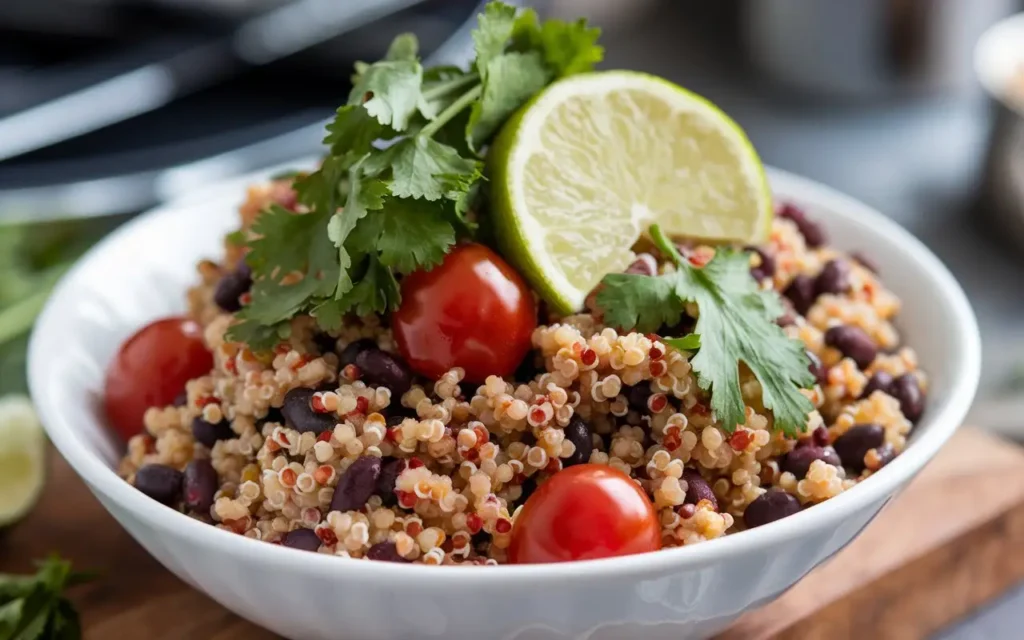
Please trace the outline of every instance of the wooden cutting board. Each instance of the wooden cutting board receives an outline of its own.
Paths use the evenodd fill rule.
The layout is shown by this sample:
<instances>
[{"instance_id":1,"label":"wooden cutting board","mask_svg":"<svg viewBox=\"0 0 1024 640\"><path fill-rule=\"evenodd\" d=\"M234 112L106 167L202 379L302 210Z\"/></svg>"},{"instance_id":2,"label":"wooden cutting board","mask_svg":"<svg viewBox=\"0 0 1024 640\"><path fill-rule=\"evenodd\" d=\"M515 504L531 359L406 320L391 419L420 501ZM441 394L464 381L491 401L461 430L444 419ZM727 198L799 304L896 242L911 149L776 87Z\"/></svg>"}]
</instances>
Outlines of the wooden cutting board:
<instances>
[{"instance_id":1,"label":"wooden cutting board","mask_svg":"<svg viewBox=\"0 0 1024 640\"><path fill-rule=\"evenodd\" d=\"M964 428L914 482L844 551L815 571L777 601L758 611L747 614L718 640L897 638L903 640L925 637L970 612L1024 578L1024 555L1018 552L1024 545L1024 450L979 431ZM50 478L41 503L24 522L7 531L0 546L0 571L29 571L32 560L56 551L73 560L77 568L100 570L102 578L71 593L82 615L86 640L110 638L264 640L275 636L238 618L161 567L109 516L59 455L51 450Z\"/></svg>"}]
</instances>

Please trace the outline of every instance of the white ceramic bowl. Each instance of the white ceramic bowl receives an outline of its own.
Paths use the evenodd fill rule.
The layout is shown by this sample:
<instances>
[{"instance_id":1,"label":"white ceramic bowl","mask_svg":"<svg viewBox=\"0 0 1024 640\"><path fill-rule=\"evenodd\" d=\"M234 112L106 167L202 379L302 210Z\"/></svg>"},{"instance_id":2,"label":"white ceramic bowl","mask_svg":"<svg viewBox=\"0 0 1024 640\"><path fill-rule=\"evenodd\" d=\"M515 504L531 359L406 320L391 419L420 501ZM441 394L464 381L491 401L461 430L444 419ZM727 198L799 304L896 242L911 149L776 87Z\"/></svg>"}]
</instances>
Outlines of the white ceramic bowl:
<instances>
[{"instance_id":1,"label":"white ceramic bowl","mask_svg":"<svg viewBox=\"0 0 1024 640\"><path fill-rule=\"evenodd\" d=\"M899 325L932 379L927 410L905 453L852 491L776 523L695 546L621 558L556 565L442 568L357 561L322 556L247 539L195 521L151 500L118 478L114 471L120 448L102 422L100 400L104 368L121 342L147 321L183 310L185 289L193 280L196 260L219 255L221 235L233 227L245 184L267 174L236 181L160 209L131 222L91 251L61 282L37 324L31 343L29 370L32 392L52 441L104 505L141 545L178 576L235 612L282 635L295 639L498 638L700 638L718 631L744 611L770 601L849 542L940 448L960 423L976 392L980 363L977 323L960 287L939 260L912 236L882 215L845 196L789 174L773 171L770 180L779 199L798 203L823 224L838 247L862 250L878 264L886 282L905 302Z\"/></svg>"}]
</instances>

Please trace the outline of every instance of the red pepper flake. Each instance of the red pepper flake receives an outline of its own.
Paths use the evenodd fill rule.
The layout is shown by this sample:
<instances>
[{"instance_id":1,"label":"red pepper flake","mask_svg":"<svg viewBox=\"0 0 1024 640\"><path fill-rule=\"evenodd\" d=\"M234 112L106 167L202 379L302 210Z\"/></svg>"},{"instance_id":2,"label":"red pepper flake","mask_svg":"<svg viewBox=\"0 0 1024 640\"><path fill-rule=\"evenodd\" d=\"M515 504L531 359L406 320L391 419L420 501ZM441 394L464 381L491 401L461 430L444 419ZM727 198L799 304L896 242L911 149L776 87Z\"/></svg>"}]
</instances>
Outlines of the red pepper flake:
<instances>
[{"instance_id":1,"label":"red pepper flake","mask_svg":"<svg viewBox=\"0 0 1024 640\"><path fill-rule=\"evenodd\" d=\"M396 426L388 429L386 431L385 439L389 442L396 444L401 443L401 427Z\"/></svg>"},{"instance_id":2,"label":"red pepper flake","mask_svg":"<svg viewBox=\"0 0 1024 640\"><path fill-rule=\"evenodd\" d=\"M454 549L454 543L452 539L448 537L441 546L442 550L446 553L451 553Z\"/></svg>"},{"instance_id":3,"label":"red pepper flake","mask_svg":"<svg viewBox=\"0 0 1024 640\"><path fill-rule=\"evenodd\" d=\"M661 336L655 333L648 333L644 336L652 342L656 342L661 340Z\"/></svg>"},{"instance_id":4,"label":"red pepper flake","mask_svg":"<svg viewBox=\"0 0 1024 640\"><path fill-rule=\"evenodd\" d=\"M220 400L215 397L211 396L206 396L198 399L197 398L196 405L198 408L202 408L208 405L215 404L219 404Z\"/></svg>"},{"instance_id":5,"label":"red pepper flake","mask_svg":"<svg viewBox=\"0 0 1024 640\"><path fill-rule=\"evenodd\" d=\"M279 343L273 350L275 354L280 355L284 355L291 351L291 346L287 343Z\"/></svg>"},{"instance_id":6,"label":"red pepper flake","mask_svg":"<svg viewBox=\"0 0 1024 640\"><path fill-rule=\"evenodd\" d=\"M358 366L354 364L348 364L342 369L341 374L344 379L350 382L355 381L361 378L362 373Z\"/></svg>"},{"instance_id":7,"label":"red pepper flake","mask_svg":"<svg viewBox=\"0 0 1024 640\"><path fill-rule=\"evenodd\" d=\"M299 356L299 357L296 361L291 367L292 371L296 371L300 369L310 362L311 362L313 358L307 354L304 354Z\"/></svg>"},{"instance_id":8,"label":"red pepper flake","mask_svg":"<svg viewBox=\"0 0 1024 640\"><path fill-rule=\"evenodd\" d=\"M580 359L583 364L587 366L591 366L595 364L597 360L597 356L596 352L588 347L589 348L584 349L580 355Z\"/></svg>"},{"instance_id":9,"label":"red pepper flake","mask_svg":"<svg viewBox=\"0 0 1024 640\"><path fill-rule=\"evenodd\" d=\"M709 413L708 407L704 403L697 402L690 408L690 412L696 415L707 416Z\"/></svg>"},{"instance_id":10,"label":"red pepper flake","mask_svg":"<svg viewBox=\"0 0 1024 640\"><path fill-rule=\"evenodd\" d=\"M668 404L667 396L663 393L654 393L648 399L647 404L650 411L655 414L663 412Z\"/></svg>"},{"instance_id":11,"label":"red pepper flake","mask_svg":"<svg viewBox=\"0 0 1024 640\"><path fill-rule=\"evenodd\" d=\"M317 436L317 441L324 442L329 442L333 434L333 430L326 430L322 432Z\"/></svg>"},{"instance_id":12,"label":"red pepper flake","mask_svg":"<svg viewBox=\"0 0 1024 640\"><path fill-rule=\"evenodd\" d=\"M417 457L413 457L408 460L408 467L412 469L420 468L426 465L423 460Z\"/></svg>"},{"instance_id":13,"label":"red pepper flake","mask_svg":"<svg viewBox=\"0 0 1024 640\"><path fill-rule=\"evenodd\" d=\"M239 296L239 302L241 306L248 306L252 301L252 294L249 292L245 292Z\"/></svg>"},{"instance_id":14,"label":"red pepper flake","mask_svg":"<svg viewBox=\"0 0 1024 640\"><path fill-rule=\"evenodd\" d=\"M677 431L665 435L662 444L667 451L676 451L681 445L681 438Z\"/></svg>"},{"instance_id":15,"label":"red pepper flake","mask_svg":"<svg viewBox=\"0 0 1024 640\"><path fill-rule=\"evenodd\" d=\"M478 533L483 528L483 520L478 514L474 513L467 514L466 521L467 527L472 534Z\"/></svg>"},{"instance_id":16,"label":"red pepper flake","mask_svg":"<svg viewBox=\"0 0 1024 640\"><path fill-rule=\"evenodd\" d=\"M234 357L229 357L231 358L227 358L224 364L226 370L233 375L237 375L238 371L237 365L236 361Z\"/></svg>"},{"instance_id":17,"label":"red pepper flake","mask_svg":"<svg viewBox=\"0 0 1024 640\"><path fill-rule=\"evenodd\" d=\"M333 546L337 544L338 540L337 536L333 530L328 526L321 526L314 529L314 531L324 545Z\"/></svg>"},{"instance_id":18,"label":"red pepper flake","mask_svg":"<svg viewBox=\"0 0 1024 640\"><path fill-rule=\"evenodd\" d=\"M653 378L659 378L667 374L668 368L665 362L659 359L655 359L650 362L649 367L651 374Z\"/></svg>"},{"instance_id":19,"label":"red pepper flake","mask_svg":"<svg viewBox=\"0 0 1024 640\"><path fill-rule=\"evenodd\" d=\"M660 348L656 346L652 346L649 351L649 356L652 361L656 361L661 359L664 355L664 352Z\"/></svg>"},{"instance_id":20,"label":"red pepper flake","mask_svg":"<svg viewBox=\"0 0 1024 640\"><path fill-rule=\"evenodd\" d=\"M736 451L745 451L747 447L753 439L753 435L751 431L746 429L739 429L730 436L730 446Z\"/></svg>"},{"instance_id":21,"label":"red pepper flake","mask_svg":"<svg viewBox=\"0 0 1024 640\"><path fill-rule=\"evenodd\" d=\"M695 513L696 509L695 505L691 504L683 504L678 508L677 512L682 519L688 519L692 517Z\"/></svg>"},{"instance_id":22,"label":"red pepper flake","mask_svg":"<svg viewBox=\"0 0 1024 640\"><path fill-rule=\"evenodd\" d=\"M505 534L510 532L512 528L512 521L502 518L496 521L495 527L495 531L500 534Z\"/></svg>"},{"instance_id":23,"label":"red pepper flake","mask_svg":"<svg viewBox=\"0 0 1024 640\"><path fill-rule=\"evenodd\" d=\"M277 433L277 439L279 440L279 444L283 446L290 446L291 444L290 440L287 434L283 430L279 430Z\"/></svg>"},{"instance_id":24,"label":"red pepper flake","mask_svg":"<svg viewBox=\"0 0 1024 640\"><path fill-rule=\"evenodd\" d=\"M479 462L479 452L476 448L471 448L463 454L464 460L474 463Z\"/></svg>"}]
</instances>

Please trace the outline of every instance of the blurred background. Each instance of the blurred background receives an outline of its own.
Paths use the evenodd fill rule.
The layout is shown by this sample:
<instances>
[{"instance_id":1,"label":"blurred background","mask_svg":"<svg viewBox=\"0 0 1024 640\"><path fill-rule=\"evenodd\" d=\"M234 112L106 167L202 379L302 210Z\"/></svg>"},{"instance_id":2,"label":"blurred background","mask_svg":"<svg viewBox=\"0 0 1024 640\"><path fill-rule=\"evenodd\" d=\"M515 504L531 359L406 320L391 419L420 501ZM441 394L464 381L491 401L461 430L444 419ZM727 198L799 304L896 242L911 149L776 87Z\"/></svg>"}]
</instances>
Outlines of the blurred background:
<instances>
[{"instance_id":1,"label":"blurred background","mask_svg":"<svg viewBox=\"0 0 1024 640\"><path fill-rule=\"evenodd\" d=\"M473 0L0 0L0 393L24 390L24 337L51 284L84 248L136 213L217 180L317 152L322 123L347 94L352 61L378 57L396 32L417 32L427 57L465 63L470 23L480 3ZM1023 0L766 0L699 2L660 0L536 0L530 3L546 15L587 16L605 29L606 66L640 69L663 75L712 99L745 128L767 163L811 177L866 201L910 229L945 259L969 293L981 320L985 350L984 385L972 421L1024 436L1024 296L1019 294L1024 275L1024 206L1024 135L1019 114L990 97L1009 72L991 72L986 93L974 69L974 47L988 27L1024 9ZM997 45L990 57L1024 59L1024 28L1017 28L1018 53ZM1017 135L1018 145L999 144Z\"/></svg>"}]
</instances>

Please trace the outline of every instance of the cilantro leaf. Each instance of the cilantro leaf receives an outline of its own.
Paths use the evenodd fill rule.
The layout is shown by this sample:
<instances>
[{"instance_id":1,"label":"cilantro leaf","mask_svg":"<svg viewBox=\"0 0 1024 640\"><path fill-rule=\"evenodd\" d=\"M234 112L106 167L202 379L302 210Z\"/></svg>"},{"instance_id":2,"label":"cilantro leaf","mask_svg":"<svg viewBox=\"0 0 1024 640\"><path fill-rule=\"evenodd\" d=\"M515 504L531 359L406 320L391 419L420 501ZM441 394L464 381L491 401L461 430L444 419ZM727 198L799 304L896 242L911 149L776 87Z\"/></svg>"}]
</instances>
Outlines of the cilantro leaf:
<instances>
[{"instance_id":1,"label":"cilantro leaf","mask_svg":"<svg viewBox=\"0 0 1024 640\"><path fill-rule=\"evenodd\" d=\"M697 351L701 346L701 339L699 334L692 333L680 338L668 338L664 340L666 344L680 351Z\"/></svg>"},{"instance_id":2,"label":"cilantro leaf","mask_svg":"<svg viewBox=\"0 0 1024 640\"><path fill-rule=\"evenodd\" d=\"M478 149L496 133L505 120L523 105L535 94L547 85L551 77L539 53L535 51L525 53L513 52L492 59L488 66L488 73L485 77L482 98L473 105L467 128L467 142L472 149Z\"/></svg>"},{"instance_id":3,"label":"cilantro leaf","mask_svg":"<svg viewBox=\"0 0 1024 640\"><path fill-rule=\"evenodd\" d=\"M416 61L418 53L418 39L413 33L405 33L397 36L391 43L385 56L385 60L390 61Z\"/></svg>"},{"instance_id":4,"label":"cilantro leaf","mask_svg":"<svg viewBox=\"0 0 1024 640\"><path fill-rule=\"evenodd\" d=\"M700 387L711 394L710 402L718 420L728 432L745 422L744 405L740 385L740 366L745 365L761 383L763 405L773 412L776 427L791 436L801 431L813 406L799 390L813 385L814 379L808 368L809 363L801 343L787 337L774 322L780 308L775 291L759 291L749 272L749 256L722 248L704 268L690 266L655 224L651 229L652 239L661 251L675 262L677 271L653 277L618 274L606 276L596 302L605 312L606 323L623 329L654 330L663 323L671 325L678 321L686 302L695 302L700 313L694 331L699 337L699 352L690 360ZM694 345L687 336L680 341L666 340L667 344L688 350Z\"/></svg>"},{"instance_id":5,"label":"cilantro leaf","mask_svg":"<svg viewBox=\"0 0 1024 640\"><path fill-rule=\"evenodd\" d=\"M428 200L437 200L443 197L451 197L453 191L462 191L467 179L474 180L480 177L481 165L478 161L464 158L453 148L429 138L417 136L403 140L383 151L370 156L364 163L365 173L373 176L390 174L390 192L400 198L422 198Z\"/></svg>"},{"instance_id":6,"label":"cilantro leaf","mask_svg":"<svg viewBox=\"0 0 1024 640\"><path fill-rule=\"evenodd\" d=\"M368 66L358 76L349 96L348 106L360 106L382 125L391 127L397 131L404 131L408 126L410 119L426 104L422 94L422 68L419 62L414 59L387 59Z\"/></svg>"},{"instance_id":7,"label":"cilantro leaf","mask_svg":"<svg viewBox=\"0 0 1024 640\"><path fill-rule=\"evenodd\" d=\"M382 231L377 243L381 263L403 273L408 273L421 268L428 269L440 263L451 246L455 244L455 231L443 212L444 204L425 201L404 199L393 201L384 209Z\"/></svg>"},{"instance_id":8,"label":"cilantro leaf","mask_svg":"<svg viewBox=\"0 0 1024 640\"><path fill-rule=\"evenodd\" d=\"M581 19L571 23L558 20L549 20L544 23L541 30L541 40L546 63L551 67L557 77L561 77L592 70L594 66L603 59L604 48L596 44L600 34L600 28L588 27L585 20Z\"/></svg>"},{"instance_id":9,"label":"cilantro leaf","mask_svg":"<svg viewBox=\"0 0 1024 640\"><path fill-rule=\"evenodd\" d=\"M472 36L475 46L476 55L475 66L481 78L486 81L490 70L489 65L496 58L503 54L508 41L512 35L516 17L516 11L515 7L499 2L493 2L486 6L484 12L478 16L478 27L472 31Z\"/></svg>"},{"instance_id":10,"label":"cilantro leaf","mask_svg":"<svg viewBox=\"0 0 1024 640\"><path fill-rule=\"evenodd\" d=\"M39 564L40 570L33 576L0 574L0 638L6 639L27 640L42 638L61 640L79 640L82 635L77 613L71 603L61 594L65 589L89 579L87 575L71 572L70 563L54 556Z\"/></svg>"}]
</instances>

